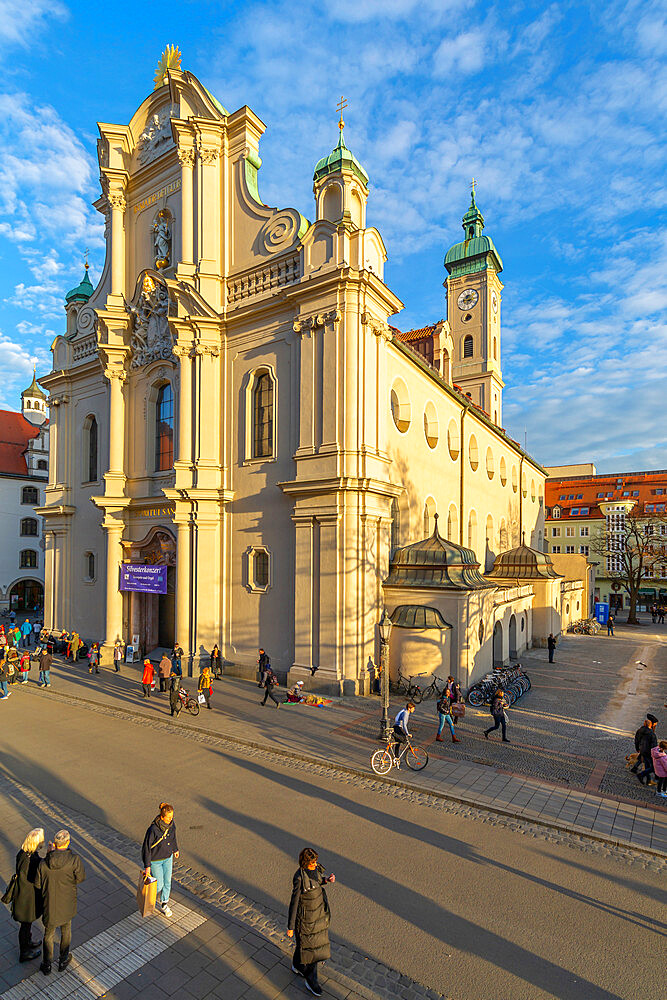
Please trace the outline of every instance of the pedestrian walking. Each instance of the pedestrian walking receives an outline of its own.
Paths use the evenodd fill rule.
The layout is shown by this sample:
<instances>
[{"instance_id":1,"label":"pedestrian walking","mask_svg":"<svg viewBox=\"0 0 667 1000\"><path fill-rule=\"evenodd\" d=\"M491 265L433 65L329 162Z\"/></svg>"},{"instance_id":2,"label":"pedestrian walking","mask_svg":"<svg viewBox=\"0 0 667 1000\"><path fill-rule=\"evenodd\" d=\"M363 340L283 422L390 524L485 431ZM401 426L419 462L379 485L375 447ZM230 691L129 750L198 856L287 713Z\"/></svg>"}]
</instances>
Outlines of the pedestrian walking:
<instances>
[{"instance_id":1,"label":"pedestrian walking","mask_svg":"<svg viewBox=\"0 0 667 1000\"><path fill-rule=\"evenodd\" d=\"M53 658L52 654L48 652L48 647L43 647L40 652L38 659L39 665L39 686L42 687L50 688L51 684L50 679L50 674Z\"/></svg>"},{"instance_id":2,"label":"pedestrian walking","mask_svg":"<svg viewBox=\"0 0 667 1000\"><path fill-rule=\"evenodd\" d=\"M142 698L149 698L151 690L154 684L154 673L155 673L153 665L149 659L145 659L143 667L142 682Z\"/></svg>"},{"instance_id":3,"label":"pedestrian walking","mask_svg":"<svg viewBox=\"0 0 667 1000\"><path fill-rule=\"evenodd\" d=\"M656 776L657 784L656 794L667 799L667 740L661 740L656 747L651 750L653 769Z\"/></svg>"},{"instance_id":4,"label":"pedestrian walking","mask_svg":"<svg viewBox=\"0 0 667 1000\"><path fill-rule=\"evenodd\" d=\"M32 631L32 623L26 618L21 627L21 644L23 648L29 648L31 643Z\"/></svg>"},{"instance_id":5,"label":"pedestrian walking","mask_svg":"<svg viewBox=\"0 0 667 1000\"><path fill-rule=\"evenodd\" d=\"M19 670L19 683L24 684L28 684L28 675L30 668L30 663L31 659L29 651L25 651L20 658L18 670Z\"/></svg>"},{"instance_id":6,"label":"pedestrian walking","mask_svg":"<svg viewBox=\"0 0 667 1000\"><path fill-rule=\"evenodd\" d=\"M451 712L451 708L452 702L448 694L445 691L440 698L436 706L439 718L439 722L436 737L436 741L443 742L442 733L446 723L449 727L453 743L461 742L455 733L454 722Z\"/></svg>"},{"instance_id":7,"label":"pedestrian walking","mask_svg":"<svg viewBox=\"0 0 667 1000\"><path fill-rule=\"evenodd\" d=\"M307 989L315 996L323 995L318 979L318 964L330 958L329 928L330 922L330 910L327 896L324 886L335 882L335 874L326 875L323 867L318 864L318 852L309 846L299 853L299 867L293 876L291 897L289 906L287 936L295 939L295 949L292 960L292 971L304 978Z\"/></svg>"},{"instance_id":8,"label":"pedestrian walking","mask_svg":"<svg viewBox=\"0 0 667 1000\"><path fill-rule=\"evenodd\" d=\"M500 727L502 731L502 742L510 743L506 735L506 725L507 719L505 710L507 706L507 702L503 690L499 688L493 697L491 704L491 713L495 724L484 731L485 738L489 739L489 734Z\"/></svg>"},{"instance_id":9,"label":"pedestrian walking","mask_svg":"<svg viewBox=\"0 0 667 1000\"><path fill-rule=\"evenodd\" d=\"M172 651L171 658L173 671L179 676L182 676L182 659L184 652L180 645L176 642Z\"/></svg>"},{"instance_id":10,"label":"pedestrian walking","mask_svg":"<svg viewBox=\"0 0 667 1000\"><path fill-rule=\"evenodd\" d=\"M258 670L259 674L258 687L264 687L264 675L266 670L271 666L269 657L263 648L259 648L258 665Z\"/></svg>"},{"instance_id":11,"label":"pedestrian walking","mask_svg":"<svg viewBox=\"0 0 667 1000\"><path fill-rule=\"evenodd\" d=\"M157 881L156 891L157 893L156 906L167 918L173 915L168 903L170 896L173 866L173 858L178 859L179 855L173 806L164 802L159 805L159 812L145 834L142 850L142 858L145 875L155 877Z\"/></svg>"},{"instance_id":12,"label":"pedestrian walking","mask_svg":"<svg viewBox=\"0 0 667 1000\"><path fill-rule=\"evenodd\" d=\"M260 704L265 706L267 698L271 698L277 709L280 703L273 693L273 689L277 684L277 678L270 666L265 668L263 675L263 686L265 690L264 697Z\"/></svg>"},{"instance_id":13,"label":"pedestrian walking","mask_svg":"<svg viewBox=\"0 0 667 1000\"><path fill-rule=\"evenodd\" d=\"M42 893L34 886L41 859L38 849L44 845L44 829L38 828L28 833L16 857L16 882L11 907L12 919L19 924L18 940L19 946L19 962L23 963L38 958L41 954L41 940L32 940L32 924L42 916L43 910Z\"/></svg>"},{"instance_id":14,"label":"pedestrian walking","mask_svg":"<svg viewBox=\"0 0 667 1000\"><path fill-rule=\"evenodd\" d=\"M88 654L89 662L89 673L96 672L94 673L99 674L100 652L100 648L98 642L93 642Z\"/></svg>"},{"instance_id":15,"label":"pedestrian walking","mask_svg":"<svg viewBox=\"0 0 667 1000\"><path fill-rule=\"evenodd\" d=\"M8 678L8 683L11 685L15 684L18 678L19 655L17 649L13 647L8 649L6 660Z\"/></svg>"},{"instance_id":16,"label":"pedestrian walking","mask_svg":"<svg viewBox=\"0 0 667 1000\"><path fill-rule=\"evenodd\" d=\"M50 845L45 859L41 861L35 877L35 887L41 891L43 899L43 921L45 930L43 945L43 959L40 968L44 975L51 974L55 932L60 927L59 971L63 971L71 961L71 927L72 921L77 912L77 886L85 880L86 875L82 859L70 849L70 836L68 831L60 830Z\"/></svg>"},{"instance_id":17,"label":"pedestrian walking","mask_svg":"<svg viewBox=\"0 0 667 1000\"><path fill-rule=\"evenodd\" d=\"M211 675L217 679L221 679L223 675L222 660L220 651L218 645L215 644L211 653L210 660Z\"/></svg>"},{"instance_id":18,"label":"pedestrian walking","mask_svg":"<svg viewBox=\"0 0 667 1000\"><path fill-rule=\"evenodd\" d=\"M0 696L0 700L5 700L10 697L11 692L9 692L8 685L8 677L9 679L7 658L0 652L0 691L2 691L2 695Z\"/></svg>"},{"instance_id":19,"label":"pedestrian walking","mask_svg":"<svg viewBox=\"0 0 667 1000\"><path fill-rule=\"evenodd\" d=\"M165 651L163 654L158 666L159 688L161 694L167 690L168 682L172 672L172 663Z\"/></svg>"},{"instance_id":20,"label":"pedestrian walking","mask_svg":"<svg viewBox=\"0 0 667 1000\"><path fill-rule=\"evenodd\" d=\"M169 698L171 716L178 715L182 707L182 703L179 695L181 678L172 672L170 677Z\"/></svg>"},{"instance_id":21,"label":"pedestrian walking","mask_svg":"<svg viewBox=\"0 0 667 1000\"><path fill-rule=\"evenodd\" d=\"M607 635L614 636L614 619L613 615L609 615L607 622Z\"/></svg>"},{"instance_id":22,"label":"pedestrian walking","mask_svg":"<svg viewBox=\"0 0 667 1000\"><path fill-rule=\"evenodd\" d=\"M650 607L650 611L652 618L652 623L656 625L657 619L657 608L656 604L652 604Z\"/></svg>"},{"instance_id":23,"label":"pedestrian walking","mask_svg":"<svg viewBox=\"0 0 667 1000\"><path fill-rule=\"evenodd\" d=\"M122 640L117 639L114 644L113 655L113 660L115 671L120 672L122 660L124 653Z\"/></svg>"},{"instance_id":24,"label":"pedestrian walking","mask_svg":"<svg viewBox=\"0 0 667 1000\"><path fill-rule=\"evenodd\" d=\"M547 640L548 646L548 657L549 663L553 663L557 641L553 633L550 633Z\"/></svg>"},{"instance_id":25,"label":"pedestrian walking","mask_svg":"<svg viewBox=\"0 0 667 1000\"><path fill-rule=\"evenodd\" d=\"M635 750L640 756L631 771L637 775L640 784L644 784L644 778L646 778L646 784L650 786L654 784L649 778L653 770L653 760L651 752L658 742L655 730L658 720L654 715L647 713L646 718L642 726L636 731L634 740ZM639 766L643 764L643 770L639 772Z\"/></svg>"},{"instance_id":26,"label":"pedestrian walking","mask_svg":"<svg viewBox=\"0 0 667 1000\"><path fill-rule=\"evenodd\" d=\"M660 606L658 610L658 615L660 625L665 623L665 608L664 606Z\"/></svg>"},{"instance_id":27,"label":"pedestrian walking","mask_svg":"<svg viewBox=\"0 0 667 1000\"><path fill-rule=\"evenodd\" d=\"M200 676L198 684L198 690L204 696L207 709L211 709L210 699L212 692L212 682L211 671L209 667L204 667Z\"/></svg>"},{"instance_id":28,"label":"pedestrian walking","mask_svg":"<svg viewBox=\"0 0 667 1000\"><path fill-rule=\"evenodd\" d=\"M35 621L32 626L33 630L33 637L35 644L37 644L39 635L42 629L42 623Z\"/></svg>"},{"instance_id":29,"label":"pedestrian walking","mask_svg":"<svg viewBox=\"0 0 667 1000\"><path fill-rule=\"evenodd\" d=\"M14 609L13 608L10 612L10 622L11 626L13 626L15 622L16 617L16 613Z\"/></svg>"}]
</instances>

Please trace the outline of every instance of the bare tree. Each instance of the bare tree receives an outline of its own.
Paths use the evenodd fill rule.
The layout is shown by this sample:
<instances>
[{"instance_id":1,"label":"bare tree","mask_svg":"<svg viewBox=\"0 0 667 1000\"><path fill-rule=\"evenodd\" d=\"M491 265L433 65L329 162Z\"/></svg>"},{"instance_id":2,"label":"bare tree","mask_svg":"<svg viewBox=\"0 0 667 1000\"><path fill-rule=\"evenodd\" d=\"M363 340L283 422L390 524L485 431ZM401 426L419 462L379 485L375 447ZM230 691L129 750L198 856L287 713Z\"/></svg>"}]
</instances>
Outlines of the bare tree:
<instances>
[{"instance_id":1,"label":"bare tree","mask_svg":"<svg viewBox=\"0 0 667 1000\"><path fill-rule=\"evenodd\" d=\"M629 512L608 516L599 535L591 539L591 550L605 559L605 576L617 582L626 593L629 601L628 624L638 624L637 607L640 590L647 580L661 578L664 569L667 565L667 515L649 515L641 508Z\"/></svg>"}]
</instances>

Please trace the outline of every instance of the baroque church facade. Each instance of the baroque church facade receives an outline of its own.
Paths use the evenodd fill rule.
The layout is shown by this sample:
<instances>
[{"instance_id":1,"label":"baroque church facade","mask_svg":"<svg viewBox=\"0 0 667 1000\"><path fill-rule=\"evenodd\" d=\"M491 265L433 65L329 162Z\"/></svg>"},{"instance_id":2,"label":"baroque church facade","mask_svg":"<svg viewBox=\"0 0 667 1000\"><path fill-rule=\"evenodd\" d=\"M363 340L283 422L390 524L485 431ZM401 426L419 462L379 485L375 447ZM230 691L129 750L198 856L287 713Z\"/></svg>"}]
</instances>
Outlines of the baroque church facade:
<instances>
[{"instance_id":1,"label":"baroque church facade","mask_svg":"<svg viewBox=\"0 0 667 1000\"><path fill-rule=\"evenodd\" d=\"M473 196L463 222L465 239L446 254L448 318L426 330L401 333L390 320L403 306L382 278L387 255L381 235L365 221L370 180L343 138L314 168L314 222L292 209L270 209L258 195L259 142L265 126L248 106L229 114L195 77L173 61L159 68L155 88L127 125L99 124L98 154L102 192L95 204L106 220L106 262L96 289L85 279L67 296L67 331L53 342L53 371L40 382L48 390L51 419L50 477L45 503L47 622L103 639L106 656L117 638L138 638L143 653L180 643L193 670L217 642L231 672L252 673L260 645L268 650L277 671L330 691L365 692L379 651L377 625L383 609L438 607L442 625L397 611L409 624L393 630L391 654L469 681L532 642L536 588L528 582L489 577L500 553L523 547L542 553L545 471L502 431L501 262ZM165 566L160 593L120 589L119 578L127 566ZM444 572L401 575L395 561L438 563ZM431 539L432 554L408 553L415 543ZM556 595L547 631L561 629Z\"/></svg>"}]
</instances>

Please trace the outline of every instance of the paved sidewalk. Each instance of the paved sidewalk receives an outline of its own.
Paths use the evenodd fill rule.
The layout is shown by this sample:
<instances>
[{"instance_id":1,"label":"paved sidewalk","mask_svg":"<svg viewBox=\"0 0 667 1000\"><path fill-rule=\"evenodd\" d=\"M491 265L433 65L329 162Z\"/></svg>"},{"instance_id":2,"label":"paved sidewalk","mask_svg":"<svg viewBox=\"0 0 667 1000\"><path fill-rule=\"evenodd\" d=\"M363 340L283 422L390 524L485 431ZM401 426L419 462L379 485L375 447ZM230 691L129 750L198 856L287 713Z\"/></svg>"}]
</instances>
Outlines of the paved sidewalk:
<instances>
[{"instance_id":1,"label":"paved sidewalk","mask_svg":"<svg viewBox=\"0 0 667 1000\"><path fill-rule=\"evenodd\" d=\"M0 869L4 886L13 869L16 848L30 828L43 826L49 838L60 826L70 830L73 850L82 855L88 878L79 888L78 914L73 924L72 962L65 973L57 973L57 961L50 977L43 977L38 962L18 964L17 926L5 909L0 924L0 1000L136 1000L166 1000L173 995L183 1000L301 1000L308 995L302 981L291 972L291 951L284 932L285 915L273 912L180 863L175 864L171 919L157 913L143 920L136 911L135 891L139 872L139 845L99 822L76 811L46 800L41 794L3 775L0 784L3 827L0 848ZM438 1000L439 994L333 940L331 961L321 966L320 978L326 997L341 1000ZM42 936L40 923L33 927L33 936Z\"/></svg>"},{"instance_id":2,"label":"paved sidewalk","mask_svg":"<svg viewBox=\"0 0 667 1000\"><path fill-rule=\"evenodd\" d=\"M351 703L341 701L321 710L304 706L260 707L257 688L251 683L228 678L216 683L212 709L194 718L182 712L178 720L171 720L166 694L143 701L139 696L138 668L125 665L121 676L104 670L99 676L88 674L84 665L57 664L52 676L52 688L47 693L32 684L15 690L17 697L73 698L110 711L138 713L147 721L175 725L192 732L208 732L244 743L249 743L292 758L300 758L370 776L369 756L378 744L375 738L379 708L378 700L360 699ZM423 772L395 771L388 780L474 807L494 810L502 815L626 847L654 852L667 860L667 808L647 806L589 791L569 788L480 763L447 758L446 744L434 744L431 722L423 740L418 724L415 728L418 740L437 752Z\"/></svg>"}]
</instances>

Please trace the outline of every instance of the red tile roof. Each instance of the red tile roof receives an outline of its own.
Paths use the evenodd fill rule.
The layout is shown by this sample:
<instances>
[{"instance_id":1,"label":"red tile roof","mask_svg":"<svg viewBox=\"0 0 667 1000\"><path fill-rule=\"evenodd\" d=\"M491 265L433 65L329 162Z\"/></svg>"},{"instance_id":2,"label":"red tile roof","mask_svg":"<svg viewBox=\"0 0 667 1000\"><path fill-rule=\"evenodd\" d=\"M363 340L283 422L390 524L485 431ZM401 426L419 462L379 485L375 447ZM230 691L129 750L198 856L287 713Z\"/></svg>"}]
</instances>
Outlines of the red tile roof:
<instances>
[{"instance_id":1,"label":"red tile roof","mask_svg":"<svg viewBox=\"0 0 667 1000\"><path fill-rule=\"evenodd\" d=\"M0 474L23 475L27 476L28 472L25 454L30 441L39 435L41 428L32 424L17 412L0 410Z\"/></svg>"},{"instance_id":2,"label":"red tile roof","mask_svg":"<svg viewBox=\"0 0 667 1000\"><path fill-rule=\"evenodd\" d=\"M632 499L641 506L650 505L667 505L667 470L656 470L648 472L637 472L590 476L555 478L548 477L545 486L545 503L550 517L553 506L559 506L561 510L560 520L569 517L582 518L599 518L604 517L598 503L607 501ZM586 514L579 513L582 507L589 509ZM665 506L658 514L665 513ZM655 509L647 513L656 513ZM663 490L660 495L656 490ZM571 514L574 509L577 513Z\"/></svg>"},{"instance_id":3,"label":"red tile roof","mask_svg":"<svg viewBox=\"0 0 667 1000\"><path fill-rule=\"evenodd\" d=\"M428 326L403 332L399 331L392 327L396 332L397 338L403 342L407 343L415 340L424 339L434 334L436 330L445 321L441 320Z\"/></svg>"}]
</instances>

